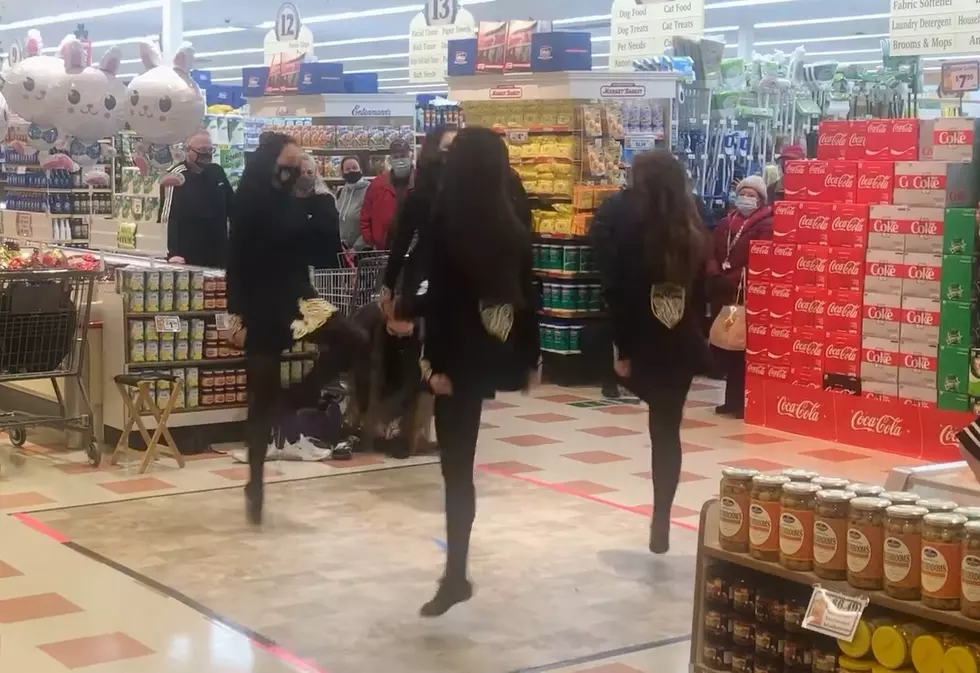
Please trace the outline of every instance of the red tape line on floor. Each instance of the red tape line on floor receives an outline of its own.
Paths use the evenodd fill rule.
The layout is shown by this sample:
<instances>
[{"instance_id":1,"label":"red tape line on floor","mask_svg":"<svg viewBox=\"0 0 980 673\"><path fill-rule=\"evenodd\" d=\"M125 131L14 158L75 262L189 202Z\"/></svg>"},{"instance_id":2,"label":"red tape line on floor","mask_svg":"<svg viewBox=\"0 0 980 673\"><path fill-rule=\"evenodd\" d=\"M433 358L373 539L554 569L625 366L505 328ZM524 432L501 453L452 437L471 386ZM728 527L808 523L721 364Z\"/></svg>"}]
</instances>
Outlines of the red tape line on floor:
<instances>
[{"instance_id":1,"label":"red tape line on floor","mask_svg":"<svg viewBox=\"0 0 980 673\"><path fill-rule=\"evenodd\" d=\"M35 518L25 513L13 513L11 516L30 528L62 544L69 542L70 538Z\"/></svg>"},{"instance_id":2,"label":"red tape line on floor","mask_svg":"<svg viewBox=\"0 0 980 673\"><path fill-rule=\"evenodd\" d=\"M520 474L516 474L482 465L477 465L476 469L488 474L514 479L560 493L577 497L634 514L646 516L646 512L638 508L624 505L604 498L574 490L559 483L552 483ZM698 525L671 519L671 525L696 532L698 532Z\"/></svg>"}]
</instances>

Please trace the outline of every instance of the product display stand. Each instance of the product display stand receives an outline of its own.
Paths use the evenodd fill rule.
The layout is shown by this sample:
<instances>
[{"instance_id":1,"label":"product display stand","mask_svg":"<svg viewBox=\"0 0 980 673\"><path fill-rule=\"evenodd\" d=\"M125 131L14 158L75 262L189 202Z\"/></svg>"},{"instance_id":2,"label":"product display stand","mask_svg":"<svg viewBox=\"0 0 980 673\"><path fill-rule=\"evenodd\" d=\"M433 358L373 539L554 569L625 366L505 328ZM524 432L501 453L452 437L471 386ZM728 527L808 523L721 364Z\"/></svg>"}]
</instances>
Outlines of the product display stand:
<instances>
[{"instance_id":1,"label":"product display stand","mask_svg":"<svg viewBox=\"0 0 980 673\"><path fill-rule=\"evenodd\" d=\"M886 479L884 487L888 490L904 490L913 491L927 498L939 498L952 500L963 505L976 506L980 505L980 485L965 461L958 461L911 467L903 467L893 468Z\"/></svg>"}]
</instances>

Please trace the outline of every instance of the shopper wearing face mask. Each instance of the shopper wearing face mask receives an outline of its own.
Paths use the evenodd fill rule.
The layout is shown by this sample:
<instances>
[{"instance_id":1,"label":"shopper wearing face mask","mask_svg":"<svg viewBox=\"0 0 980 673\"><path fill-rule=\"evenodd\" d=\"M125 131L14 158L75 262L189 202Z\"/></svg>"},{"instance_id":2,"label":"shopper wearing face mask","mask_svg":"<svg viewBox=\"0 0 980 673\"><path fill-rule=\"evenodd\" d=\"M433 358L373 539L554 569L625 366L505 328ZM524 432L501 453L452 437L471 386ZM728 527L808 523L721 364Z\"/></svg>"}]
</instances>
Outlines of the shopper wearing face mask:
<instances>
[{"instance_id":1,"label":"shopper wearing face mask","mask_svg":"<svg viewBox=\"0 0 980 673\"><path fill-rule=\"evenodd\" d=\"M342 160L341 167L344 183L338 191L337 199L340 222L340 236L343 243L349 248L355 250L363 249L365 245L360 229L360 221L362 209L366 193L371 181L364 177L359 160L355 157L346 157Z\"/></svg>"},{"instance_id":2,"label":"shopper wearing face mask","mask_svg":"<svg viewBox=\"0 0 980 673\"><path fill-rule=\"evenodd\" d=\"M394 222L404 200L414 185L415 174L413 169L410 146L405 140L397 139L391 143L389 150L391 170L373 179L365 194L360 217L360 231L365 245L378 249L386 249L390 247Z\"/></svg>"},{"instance_id":3,"label":"shopper wearing face mask","mask_svg":"<svg viewBox=\"0 0 980 673\"><path fill-rule=\"evenodd\" d=\"M288 398L295 407L315 404L319 387L364 357L368 336L327 305L313 300L317 295L311 284L309 269L330 245L336 245L337 231L326 226L323 218L311 215L310 198L297 198L297 190L309 192L309 182L303 183L303 152L290 137L277 133L258 148L244 172L235 198L227 275L228 309L240 324L231 330L230 342L245 349L248 392L246 431L250 476L246 491L248 520L254 524L261 523L264 496L263 467L274 420ZM298 336L326 347L311 373L302 382L284 394L280 385L280 356Z\"/></svg>"},{"instance_id":4,"label":"shopper wearing face mask","mask_svg":"<svg viewBox=\"0 0 980 673\"><path fill-rule=\"evenodd\" d=\"M339 230L339 218L336 199L319 176L315 160L308 153L302 156L301 173L296 185L295 193L302 201L305 207L309 225L319 231L324 243L322 248L312 251L312 266L318 269L326 269L339 268L342 249Z\"/></svg>"},{"instance_id":5,"label":"shopper wearing face mask","mask_svg":"<svg viewBox=\"0 0 980 673\"><path fill-rule=\"evenodd\" d=\"M722 308L735 302L741 280L748 264L749 246L751 240L772 238L772 210L767 201L767 188L762 176L749 176L737 184L734 210L714 228L713 258L708 265L708 289L713 317L718 315ZM744 351L732 351L714 348L716 363L725 375L726 379L725 403L716 408L716 413L740 418L744 417L745 359Z\"/></svg>"},{"instance_id":6,"label":"shopper wearing face mask","mask_svg":"<svg viewBox=\"0 0 980 673\"><path fill-rule=\"evenodd\" d=\"M168 259L174 262L207 267L224 268L226 260L229 220L234 192L222 167L213 162L213 148L209 134L205 131L198 131L186 140L186 159L172 168L170 172L182 176L184 180L182 185L161 188L161 205L157 220L167 229Z\"/></svg>"}]
</instances>

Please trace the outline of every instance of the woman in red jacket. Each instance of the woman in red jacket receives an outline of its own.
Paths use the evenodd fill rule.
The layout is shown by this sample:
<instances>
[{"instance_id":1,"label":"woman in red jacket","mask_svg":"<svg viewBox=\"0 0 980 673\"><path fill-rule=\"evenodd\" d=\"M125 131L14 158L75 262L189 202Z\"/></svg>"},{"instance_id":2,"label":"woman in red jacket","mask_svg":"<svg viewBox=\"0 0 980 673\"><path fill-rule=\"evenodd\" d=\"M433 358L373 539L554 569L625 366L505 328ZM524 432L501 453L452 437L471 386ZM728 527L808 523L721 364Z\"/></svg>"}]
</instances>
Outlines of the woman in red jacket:
<instances>
[{"instance_id":1,"label":"woman in red jacket","mask_svg":"<svg viewBox=\"0 0 980 673\"><path fill-rule=\"evenodd\" d=\"M713 318L719 314L723 306L734 303L742 276L748 264L750 240L772 239L772 210L767 201L767 188L762 176L750 176L739 182L736 191L735 208L714 230L713 259L709 261L708 275L709 281L708 293ZM745 369L745 351L730 351L714 348L716 360L726 377L725 403L715 409L716 413L740 418L744 416Z\"/></svg>"}]
</instances>

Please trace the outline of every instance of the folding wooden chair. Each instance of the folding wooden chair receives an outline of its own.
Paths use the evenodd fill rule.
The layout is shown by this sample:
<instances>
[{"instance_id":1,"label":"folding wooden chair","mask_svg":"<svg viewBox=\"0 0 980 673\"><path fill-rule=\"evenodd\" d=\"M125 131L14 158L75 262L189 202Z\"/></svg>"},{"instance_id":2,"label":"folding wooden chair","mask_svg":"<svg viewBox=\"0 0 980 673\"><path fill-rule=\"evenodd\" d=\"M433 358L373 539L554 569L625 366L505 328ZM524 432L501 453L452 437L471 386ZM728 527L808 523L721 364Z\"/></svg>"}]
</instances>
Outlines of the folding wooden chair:
<instances>
[{"instance_id":1,"label":"folding wooden chair","mask_svg":"<svg viewBox=\"0 0 980 673\"><path fill-rule=\"evenodd\" d=\"M167 455L175 459L181 469L185 466L185 462L167 425L167 421L175 406L176 399L181 393L182 380L170 373L158 371L144 371L136 373L118 375L113 379L126 407L125 412L124 427L110 460L112 464L116 464L121 456L132 449L129 445L129 437L135 424L146 445L146 449L138 471L143 474L152 460L156 460L159 454ZM171 384L171 398L163 409L159 407L150 393L162 380ZM151 436L141 418L148 413L156 420L156 429ZM161 441L161 437L165 438L166 443Z\"/></svg>"}]
</instances>

